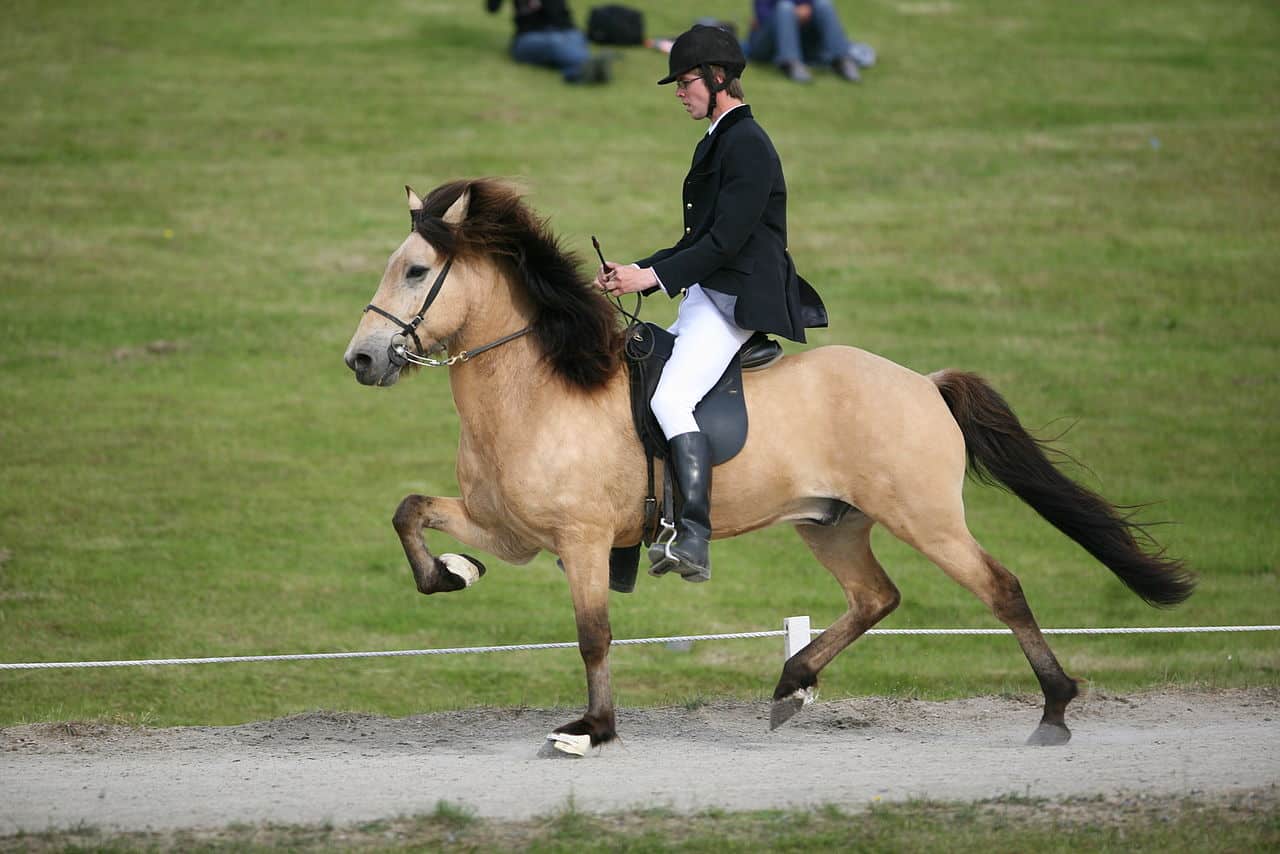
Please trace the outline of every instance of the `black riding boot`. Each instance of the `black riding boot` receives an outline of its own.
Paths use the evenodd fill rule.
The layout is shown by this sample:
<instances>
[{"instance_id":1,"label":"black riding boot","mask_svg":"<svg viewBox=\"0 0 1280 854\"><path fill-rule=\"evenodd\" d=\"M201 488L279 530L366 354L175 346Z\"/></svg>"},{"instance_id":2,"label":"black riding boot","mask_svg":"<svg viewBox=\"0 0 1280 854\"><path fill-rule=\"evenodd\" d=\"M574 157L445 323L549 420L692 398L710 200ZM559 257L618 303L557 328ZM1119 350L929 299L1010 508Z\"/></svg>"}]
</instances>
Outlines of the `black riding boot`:
<instances>
[{"instance_id":1,"label":"black riding boot","mask_svg":"<svg viewBox=\"0 0 1280 854\"><path fill-rule=\"evenodd\" d=\"M709 518L712 465L710 442L703 432L682 433L670 439L667 463L672 467L673 478L684 500L673 541L662 535L650 547L651 575L661 575L673 570L690 582L704 582L710 579L709 543L711 532Z\"/></svg>"}]
</instances>

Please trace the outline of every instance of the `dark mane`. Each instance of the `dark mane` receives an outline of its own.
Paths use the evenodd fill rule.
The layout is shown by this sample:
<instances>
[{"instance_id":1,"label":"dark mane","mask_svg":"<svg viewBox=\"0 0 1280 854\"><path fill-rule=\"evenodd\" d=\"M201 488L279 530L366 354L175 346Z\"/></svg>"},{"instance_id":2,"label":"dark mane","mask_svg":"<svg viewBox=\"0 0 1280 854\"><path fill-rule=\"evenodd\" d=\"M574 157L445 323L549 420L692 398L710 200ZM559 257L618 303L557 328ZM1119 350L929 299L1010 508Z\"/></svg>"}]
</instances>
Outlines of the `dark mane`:
<instances>
[{"instance_id":1,"label":"dark mane","mask_svg":"<svg viewBox=\"0 0 1280 854\"><path fill-rule=\"evenodd\" d=\"M413 229L438 251L456 259L491 257L513 281L523 284L536 311L532 330L553 370L573 386L589 390L602 387L620 366L622 331L612 307L581 272L581 261L574 253L563 250L544 219L536 217L513 187L494 179L457 180L437 187L424 199L424 209L413 213ZM449 207L467 190L471 191L468 211L461 226L452 226L441 219Z\"/></svg>"}]
</instances>

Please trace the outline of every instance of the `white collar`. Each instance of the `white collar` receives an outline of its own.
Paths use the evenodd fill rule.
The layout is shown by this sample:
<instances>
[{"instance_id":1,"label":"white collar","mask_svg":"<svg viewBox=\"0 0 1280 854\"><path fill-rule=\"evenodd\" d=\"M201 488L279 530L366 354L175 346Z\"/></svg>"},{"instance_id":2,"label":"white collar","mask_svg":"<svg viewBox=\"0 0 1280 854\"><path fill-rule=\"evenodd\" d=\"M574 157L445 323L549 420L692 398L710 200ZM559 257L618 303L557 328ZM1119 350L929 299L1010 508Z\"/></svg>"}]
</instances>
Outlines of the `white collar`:
<instances>
[{"instance_id":1,"label":"white collar","mask_svg":"<svg viewBox=\"0 0 1280 854\"><path fill-rule=\"evenodd\" d=\"M715 130L721 121L728 115L735 110L747 105L744 103L736 105L723 113L712 123L707 132L709 137Z\"/></svg>"}]
</instances>

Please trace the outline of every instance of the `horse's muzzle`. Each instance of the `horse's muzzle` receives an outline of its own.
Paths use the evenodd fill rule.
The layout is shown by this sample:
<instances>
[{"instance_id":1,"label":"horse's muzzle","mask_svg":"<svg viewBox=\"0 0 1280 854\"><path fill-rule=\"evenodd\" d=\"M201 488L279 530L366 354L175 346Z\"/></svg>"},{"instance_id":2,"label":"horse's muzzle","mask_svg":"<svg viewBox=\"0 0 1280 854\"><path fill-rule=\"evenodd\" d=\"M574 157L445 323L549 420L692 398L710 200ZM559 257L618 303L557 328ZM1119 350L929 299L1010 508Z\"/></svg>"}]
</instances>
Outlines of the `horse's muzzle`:
<instances>
[{"instance_id":1,"label":"horse's muzzle","mask_svg":"<svg viewBox=\"0 0 1280 854\"><path fill-rule=\"evenodd\" d=\"M385 358L379 358L365 349L349 350L344 357L344 362L353 371L358 382L368 386L389 386L395 383L399 376L400 369L406 362L402 355L395 352L394 341L388 348Z\"/></svg>"}]
</instances>

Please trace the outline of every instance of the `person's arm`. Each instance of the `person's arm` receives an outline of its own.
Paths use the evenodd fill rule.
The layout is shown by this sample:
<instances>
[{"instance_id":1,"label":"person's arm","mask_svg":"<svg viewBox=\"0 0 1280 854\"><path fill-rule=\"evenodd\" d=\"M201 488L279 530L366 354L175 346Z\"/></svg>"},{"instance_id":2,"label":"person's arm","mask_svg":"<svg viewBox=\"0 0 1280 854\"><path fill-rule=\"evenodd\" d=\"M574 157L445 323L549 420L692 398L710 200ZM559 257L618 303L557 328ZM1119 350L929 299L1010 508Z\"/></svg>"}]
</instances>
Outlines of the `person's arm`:
<instances>
[{"instance_id":1,"label":"person's arm","mask_svg":"<svg viewBox=\"0 0 1280 854\"><path fill-rule=\"evenodd\" d=\"M646 257L635 262L638 266L645 267L651 267L657 262L671 256L678 250L674 247L664 249L660 250Z\"/></svg>"}]
</instances>

